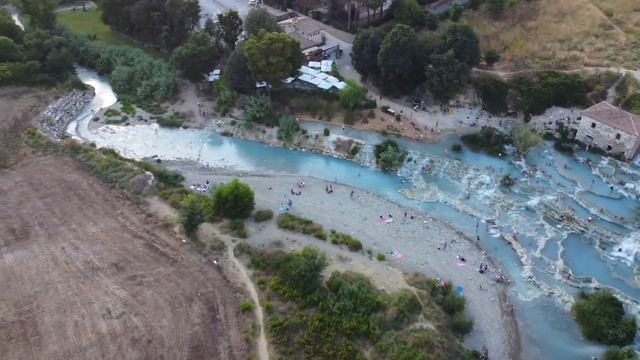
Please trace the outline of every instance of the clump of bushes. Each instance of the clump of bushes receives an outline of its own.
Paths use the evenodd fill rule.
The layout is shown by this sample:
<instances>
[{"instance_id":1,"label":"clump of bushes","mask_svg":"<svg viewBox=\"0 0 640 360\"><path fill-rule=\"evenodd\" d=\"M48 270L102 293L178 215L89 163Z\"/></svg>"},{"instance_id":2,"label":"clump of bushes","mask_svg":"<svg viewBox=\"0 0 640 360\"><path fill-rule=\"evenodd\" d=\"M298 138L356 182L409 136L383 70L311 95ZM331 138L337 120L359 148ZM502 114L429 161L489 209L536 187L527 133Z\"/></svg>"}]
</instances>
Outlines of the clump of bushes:
<instances>
[{"instance_id":1,"label":"clump of bushes","mask_svg":"<svg viewBox=\"0 0 640 360\"><path fill-rule=\"evenodd\" d=\"M265 209L265 210L257 210L254 216L255 222L263 222L269 220L274 217L273 216L273 211L269 209Z\"/></svg>"},{"instance_id":2,"label":"clump of bushes","mask_svg":"<svg viewBox=\"0 0 640 360\"><path fill-rule=\"evenodd\" d=\"M242 313L248 313L252 311L253 311L253 305L251 302L245 301L243 302L242 302L238 305L239 309Z\"/></svg>"},{"instance_id":3,"label":"clump of bushes","mask_svg":"<svg viewBox=\"0 0 640 360\"><path fill-rule=\"evenodd\" d=\"M324 128L323 133L324 136L326 137L330 135L330 130L328 128Z\"/></svg>"},{"instance_id":4,"label":"clump of bushes","mask_svg":"<svg viewBox=\"0 0 640 360\"><path fill-rule=\"evenodd\" d=\"M599 342L606 345L624 346L632 343L636 333L636 323L635 318L626 315L622 302L611 293L606 291L597 291L589 294L584 292L580 293L578 298L572 308L571 312L579 326L582 334L587 340Z\"/></svg>"},{"instance_id":5,"label":"clump of bushes","mask_svg":"<svg viewBox=\"0 0 640 360\"><path fill-rule=\"evenodd\" d=\"M179 217L185 231L189 235L193 234L202 223L207 220L213 218L214 214L212 203L208 197L201 194L190 193L184 196L180 204Z\"/></svg>"},{"instance_id":6,"label":"clump of bushes","mask_svg":"<svg viewBox=\"0 0 640 360\"><path fill-rule=\"evenodd\" d=\"M233 219L228 222L226 226L229 230L233 236L240 238L244 238L243 239L248 237L248 231L246 230L244 221L241 219Z\"/></svg>"},{"instance_id":7,"label":"clump of bushes","mask_svg":"<svg viewBox=\"0 0 640 360\"><path fill-rule=\"evenodd\" d=\"M332 230L329 235L329 239L332 244L339 245L345 245L351 251L358 251L362 249L362 244L359 240L354 238L347 234L342 233Z\"/></svg>"},{"instance_id":8,"label":"clump of bushes","mask_svg":"<svg viewBox=\"0 0 640 360\"><path fill-rule=\"evenodd\" d=\"M507 138L496 129L492 127L483 126L479 132L472 134L463 135L461 139L464 144L475 151L482 151L494 156L500 156L505 153L505 144L507 144Z\"/></svg>"},{"instance_id":9,"label":"clump of bushes","mask_svg":"<svg viewBox=\"0 0 640 360\"><path fill-rule=\"evenodd\" d=\"M378 253L376 257L378 261L385 261L386 259L386 258L385 254L381 253Z\"/></svg>"},{"instance_id":10,"label":"clump of bushes","mask_svg":"<svg viewBox=\"0 0 640 360\"><path fill-rule=\"evenodd\" d=\"M380 144L376 145L374 151L375 157L378 163L382 170L387 172L395 170L399 168L402 164L406 158L407 152L398 145L395 141L391 140L387 140Z\"/></svg>"},{"instance_id":11,"label":"clump of bushes","mask_svg":"<svg viewBox=\"0 0 640 360\"><path fill-rule=\"evenodd\" d=\"M184 114L175 112L166 117L164 116L156 116L156 121L158 125L162 127L175 128L182 127L184 122L185 118Z\"/></svg>"},{"instance_id":12,"label":"clump of bushes","mask_svg":"<svg viewBox=\"0 0 640 360\"><path fill-rule=\"evenodd\" d=\"M217 186L213 195L213 205L217 216L219 216L231 219L245 219L249 217L254 210L255 204L254 193L250 186L236 179L234 179L226 184Z\"/></svg>"},{"instance_id":13,"label":"clump of bushes","mask_svg":"<svg viewBox=\"0 0 640 360\"><path fill-rule=\"evenodd\" d=\"M462 151L462 145L458 143L454 143L451 148L453 152L458 152L458 153Z\"/></svg>"},{"instance_id":14,"label":"clump of bushes","mask_svg":"<svg viewBox=\"0 0 640 360\"><path fill-rule=\"evenodd\" d=\"M322 231L322 226L315 223L311 220L293 215L289 213L285 213L280 215L279 214L277 221L278 227L284 229L302 233L307 235L312 234L317 234Z\"/></svg>"},{"instance_id":15,"label":"clump of bushes","mask_svg":"<svg viewBox=\"0 0 640 360\"><path fill-rule=\"evenodd\" d=\"M108 117L112 117L119 116L121 114L118 110L109 108L111 109L107 109L104 113L104 116Z\"/></svg>"}]
</instances>

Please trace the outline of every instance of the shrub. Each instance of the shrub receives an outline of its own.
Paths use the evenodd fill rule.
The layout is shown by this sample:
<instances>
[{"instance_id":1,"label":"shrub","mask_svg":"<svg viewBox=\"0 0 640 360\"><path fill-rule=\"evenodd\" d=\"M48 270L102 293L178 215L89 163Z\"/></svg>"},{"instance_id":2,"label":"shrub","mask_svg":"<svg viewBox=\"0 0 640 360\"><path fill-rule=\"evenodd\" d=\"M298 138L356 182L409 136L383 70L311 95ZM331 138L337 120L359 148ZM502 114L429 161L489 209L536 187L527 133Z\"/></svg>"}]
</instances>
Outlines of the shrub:
<instances>
[{"instance_id":1,"label":"shrub","mask_svg":"<svg viewBox=\"0 0 640 360\"><path fill-rule=\"evenodd\" d=\"M396 320L402 323L408 323L412 317L417 316L422 310L422 306L418 299L414 293L408 290L403 290L396 294L391 302L396 311Z\"/></svg>"},{"instance_id":2,"label":"shrub","mask_svg":"<svg viewBox=\"0 0 640 360\"><path fill-rule=\"evenodd\" d=\"M587 100L588 87L586 83L580 76L573 74L566 74L548 71L550 72L544 72L531 79L523 77L517 78L511 82L519 93L520 101L520 109L527 114L541 114L548 108L555 105L564 107L584 105Z\"/></svg>"},{"instance_id":3,"label":"shrub","mask_svg":"<svg viewBox=\"0 0 640 360\"><path fill-rule=\"evenodd\" d=\"M508 110L507 97L509 90L509 85L500 78L492 76L485 76L474 81L474 85L483 105L488 112L494 114L505 114Z\"/></svg>"},{"instance_id":4,"label":"shrub","mask_svg":"<svg viewBox=\"0 0 640 360\"><path fill-rule=\"evenodd\" d=\"M195 194L192 193L185 196L181 203L181 206L179 215L181 223L184 229L187 234L193 234L197 229L205 220L205 212L202 206L202 202L200 198Z\"/></svg>"},{"instance_id":5,"label":"shrub","mask_svg":"<svg viewBox=\"0 0 640 360\"><path fill-rule=\"evenodd\" d=\"M299 128L296 120L292 116L288 115L284 115L279 118L279 126L277 131L277 135L279 139L285 143L291 143L293 140Z\"/></svg>"},{"instance_id":6,"label":"shrub","mask_svg":"<svg viewBox=\"0 0 640 360\"><path fill-rule=\"evenodd\" d=\"M475 151L483 151L494 156L498 156L505 153L504 145L506 144L506 140L505 136L498 132L495 128L483 126L479 133L463 135L461 139L464 144Z\"/></svg>"},{"instance_id":7,"label":"shrub","mask_svg":"<svg viewBox=\"0 0 640 360\"><path fill-rule=\"evenodd\" d=\"M215 110L218 113L223 116L227 114L235 105L238 97L238 94L230 88L227 82L223 78L218 80L214 81L213 86L214 91L217 96Z\"/></svg>"},{"instance_id":8,"label":"shrub","mask_svg":"<svg viewBox=\"0 0 640 360\"><path fill-rule=\"evenodd\" d=\"M384 142L375 146L374 153L377 161L382 170L387 172L395 170L401 166L407 154L405 150L400 148L396 142L392 140L388 140Z\"/></svg>"},{"instance_id":9,"label":"shrub","mask_svg":"<svg viewBox=\"0 0 640 360\"><path fill-rule=\"evenodd\" d=\"M234 219L229 221L228 226L233 235L240 238L246 238L248 237L248 233L245 227L244 221L241 219Z\"/></svg>"},{"instance_id":10,"label":"shrub","mask_svg":"<svg viewBox=\"0 0 640 360\"><path fill-rule=\"evenodd\" d=\"M313 222L311 220L296 216L289 213L285 213L278 216L277 222L278 227L284 229L299 232L305 234L315 234L322 231L322 226Z\"/></svg>"},{"instance_id":11,"label":"shrub","mask_svg":"<svg viewBox=\"0 0 640 360\"><path fill-rule=\"evenodd\" d=\"M172 188L164 189L159 192L159 196L164 200L171 206L178 209L180 208L180 205L185 196L189 194L190 192L182 187L177 188Z\"/></svg>"},{"instance_id":12,"label":"shrub","mask_svg":"<svg viewBox=\"0 0 640 360\"><path fill-rule=\"evenodd\" d=\"M318 230L312 235L316 238L321 240L326 241L327 237L323 230Z\"/></svg>"},{"instance_id":13,"label":"shrub","mask_svg":"<svg viewBox=\"0 0 640 360\"><path fill-rule=\"evenodd\" d=\"M617 346L613 348L609 349L605 352L603 356L603 360L638 360L638 357L633 349L629 347L618 348Z\"/></svg>"},{"instance_id":14,"label":"shrub","mask_svg":"<svg viewBox=\"0 0 640 360\"><path fill-rule=\"evenodd\" d=\"M462 150L462 145L458 143L454 143L451 148L453 150L451 151L457 152L461 152Z\"/></svg>"},{"instance_id":15,"label":"shrub","mask_svg":"<svg viewBox=\"0 0 640 360\"><path fill-rule=\"evenodd\" d=\"M330 134L330 130L328 128L324 128L323 133L324 136L329 136Z\"/></svg>"},{"instance_id":16,"label":"shrub","mask_svg":"<svg viewBox=\"0 0 640 360\"><path fill-rule=\"evenodd\" d=\"M467 318L464 314L459 312L459 313L454 314L451 321L452 330L456 333L460 335L466 335L472 330L473 326L473 321Z\"/></svg>"},{"instance_id":17,"label":"shrub","mask_svg":"<svg viewBox=\"0 0 640 360\"><path fill-rule=\"evenodd\" d=\"M104 113L104 115L107 117L114 117L120 115L120 112L118 110L109 108Z\"/></svg>"},{"instance_id":18,"label":"shrub","mask_svg":"<svg viewBox=\"0 0 640 360\"><path fill-rule=\"evenodd\" d=\"M159 126L163 127L174 128L178 128L183 126L183 117L182 117L176 113L172 114L174 115L169 115L168 117L160 116L156 116L156 121Z\"/></svg>"},{"instance_id":19,"label":"shrub","mask_svg":"<svg viewBox=\"0 0 640 360\"><path fill-rule=\"evenodd\" d=\"M606 345L612 345L623 346L632 343L636 333L636 323L635 319L626 315L622 302L609 292L605 291L599 291L589 294L581 292L578 299L573 306L571 311L579 326L582 334L587 340L600 342Z\"/></svg>"},{"instance_id":20,"label":"shrub","mask_svg":"<svg viewBox=\"0 0 640 360\"><path fill-rule=\"evenodd\" d=\"M511 136L513 143L517 151L521 155L525 155L531 149L541 144L543 139L537 133L534 129L520 125L513 128L511 132Z\"/></svg>"},{"instance_id":21,"label":"shrub","mask_svg":"<svg viewBox=\"0 0 640 360\"><path fill-rule=\"evenodd\" d=\"M243 313L248 313L252 311L253 311L253 305L251 302L245 301L246 302L241 302L239 305L239 310Z\"/></svg>"},{"instance_id":22,"label":"shrub","mask_svg":"<svg viewBox=\"0 0 640 360\"><path fill-rule=\"evenodd\" d=\"M484 55L484 59L486 63L488 66L492 66L499 61L500 61L501 57L499 53L494 49L489 49L485 51Z\"/></svg>"},{"instance_id":23,"label":"shrub","mask_svg":"<svg viewBox=\"0 0 640 360\"><path fill-rule=\"evenodd\" d=\"M237 179L234 179L227 184L216 187L213 197L213 203L216 215L232 219L244 219L250 216L254 209L255 203L253 190L246 184L241 182Z\"/></svg>"},{"instance_id":24,"label":"shrub","mask_svg":"<svg viewBox=\"0 0 640 360\"><path fill-rule=\"evenodd\" d=\"M121 111L126 114L130 116L135 116L136 111L132 104L130 102L124 101L122 104Z\"/></svg>"},{"instance_id":25,"label":"shrub","mask_svg":"<svg viewBox=\"0 0 640 360\"><path fill-rule=\"evenodd\" d=\"M345 245L351 251L358 251L362 249L362 244L359 240L354 238L347 234L342 233L332 230L329 235L329 239L332 244L341 245Z\"/></svg>"},{"instance_id":26,"label":"shrub","mask_svg":"<svg viewBox=\"0 0 640 360\"><path fill-rule=\"evenodd\" d=\"M265 209L265 210L257 210L254 216L255 222L263 222L269 220L274 217L273 216L273 211L269 209Z\"/></svg>"},{"instance_id":27,"label":"shrub","mask_svg":"<svg viewBox=\"0 0 640 360\"><path fill-rule=\"evenodd\" d=\"M386 259L386 258L385 254L381 253L378 253L376 257L378 261L385 261Z\"/></svg>"}]
</instances>

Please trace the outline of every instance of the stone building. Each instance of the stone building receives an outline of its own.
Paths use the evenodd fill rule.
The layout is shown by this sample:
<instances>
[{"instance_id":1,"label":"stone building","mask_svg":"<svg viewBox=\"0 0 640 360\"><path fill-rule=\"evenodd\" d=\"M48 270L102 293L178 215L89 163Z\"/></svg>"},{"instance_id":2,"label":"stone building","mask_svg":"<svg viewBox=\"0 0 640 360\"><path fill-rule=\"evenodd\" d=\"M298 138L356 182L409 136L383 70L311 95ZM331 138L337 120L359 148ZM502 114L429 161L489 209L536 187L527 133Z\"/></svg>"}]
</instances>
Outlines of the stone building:
<instances>
[{"instance_id":1,"label":"stone building","mask_svg":"<svg viewBox=\"0 0 640 360\"><path fill-rule=\"evenodd\" d=\"M640 116L632 114L617 107L605 101L603 101L583 111L577 133L576 138L589 146L594 145L611 153L623 153L625 158L630 159L634 157L638 152L640 145Z\"/></svg>"}]
</instances>

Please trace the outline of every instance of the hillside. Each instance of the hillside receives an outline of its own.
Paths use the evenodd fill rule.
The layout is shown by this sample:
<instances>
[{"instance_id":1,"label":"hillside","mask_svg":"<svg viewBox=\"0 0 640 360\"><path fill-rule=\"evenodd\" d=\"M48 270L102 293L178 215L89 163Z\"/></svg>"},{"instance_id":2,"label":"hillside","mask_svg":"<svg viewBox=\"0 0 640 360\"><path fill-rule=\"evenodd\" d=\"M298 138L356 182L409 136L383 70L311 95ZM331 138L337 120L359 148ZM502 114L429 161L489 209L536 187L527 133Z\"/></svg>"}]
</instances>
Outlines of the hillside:
<instances>
[{"instance_id":1,"label":"hillside","mask_svg":"<svg viewBox=\"0 0 640 360\"><path fill-rule=\"evenodd\" d=\"M498 20L491 19L486 10L476 11L467 11L462 21L472 26L481 38L481 45L483 50L491 48L497 49L502 55L502 61L495 66L500 69L515 70L531 68L540 69L567 69L585 66L639 68L640 64L640 0L540 0L528 1L520 0Z\"/></svg>"}]
</instances>

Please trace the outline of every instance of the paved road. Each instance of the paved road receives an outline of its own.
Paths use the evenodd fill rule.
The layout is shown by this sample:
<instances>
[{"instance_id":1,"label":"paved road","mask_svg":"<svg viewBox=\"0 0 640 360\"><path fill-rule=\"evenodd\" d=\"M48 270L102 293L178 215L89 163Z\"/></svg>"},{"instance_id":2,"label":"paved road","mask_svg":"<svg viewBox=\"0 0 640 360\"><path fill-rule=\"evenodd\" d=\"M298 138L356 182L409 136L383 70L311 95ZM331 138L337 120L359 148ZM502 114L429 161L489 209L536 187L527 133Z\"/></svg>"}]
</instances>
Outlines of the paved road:
<instances>
[{"instance_id":1,"label":"paved road","mask_svg":"<svg viewBox=\"0 0 640 360\"><path fill-rule=\"evenodd\" d=\"M245 17L250 9L248 4L248 0L198 0L201 8L201 18L202 24L208 18L215 19L219 13L221 13L228 9L234 9L238 11L239 15L243 18Z\"/></svg>"}]
</instances>

